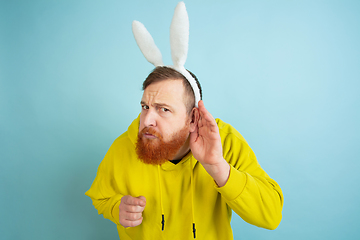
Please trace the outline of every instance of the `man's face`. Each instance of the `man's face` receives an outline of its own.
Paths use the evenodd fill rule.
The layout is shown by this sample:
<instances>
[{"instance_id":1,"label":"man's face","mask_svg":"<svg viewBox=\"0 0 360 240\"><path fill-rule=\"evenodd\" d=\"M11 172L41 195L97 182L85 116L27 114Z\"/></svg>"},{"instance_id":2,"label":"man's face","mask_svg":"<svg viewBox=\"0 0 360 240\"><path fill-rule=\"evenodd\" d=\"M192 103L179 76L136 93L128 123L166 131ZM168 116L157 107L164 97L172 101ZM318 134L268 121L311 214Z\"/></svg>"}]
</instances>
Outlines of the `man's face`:
<instances>
[{"instance_id":1,"label":"man's face","mask_svg":"<svg viewBox=\"0 0 360 240\"><path fill-rule=\"evenodd\" d=\"M189 135L190 127L190 117L188 116L186 107L184 103L184 88L181 80L167 80L150 84L144 91L141 103L142 109L140 117L139 134L138 138L137 151L139 157L146 163L161 164L168 160L172 160L179 151L184 145Z\"/></svg>"}]
</instances>

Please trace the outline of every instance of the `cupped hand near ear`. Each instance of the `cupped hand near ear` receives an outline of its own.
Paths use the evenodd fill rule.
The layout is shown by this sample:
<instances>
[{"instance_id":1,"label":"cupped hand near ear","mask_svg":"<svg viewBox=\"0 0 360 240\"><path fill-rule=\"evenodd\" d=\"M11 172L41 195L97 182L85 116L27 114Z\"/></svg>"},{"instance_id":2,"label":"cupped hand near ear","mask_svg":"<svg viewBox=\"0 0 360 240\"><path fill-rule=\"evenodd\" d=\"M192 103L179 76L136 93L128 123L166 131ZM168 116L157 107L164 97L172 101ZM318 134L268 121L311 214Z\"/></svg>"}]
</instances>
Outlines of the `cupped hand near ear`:
<instances>
[{"instance_id":1,"label":"cupped hand near ear","mask_svg":"<svg viewBox=\"0 0 360 240\"><path fill-rule=\"evenodd\" d=\"M199 117L196 128L190 135L190 148L193 155L202 165L205 169L212 177L215 181L220 188L225 185L229 177L230 173L230 166L227 162L223 157L222 145L220 136L219 129L215 120L205 107L202 99L198 104Z\"/></svg>"}]
</instances>

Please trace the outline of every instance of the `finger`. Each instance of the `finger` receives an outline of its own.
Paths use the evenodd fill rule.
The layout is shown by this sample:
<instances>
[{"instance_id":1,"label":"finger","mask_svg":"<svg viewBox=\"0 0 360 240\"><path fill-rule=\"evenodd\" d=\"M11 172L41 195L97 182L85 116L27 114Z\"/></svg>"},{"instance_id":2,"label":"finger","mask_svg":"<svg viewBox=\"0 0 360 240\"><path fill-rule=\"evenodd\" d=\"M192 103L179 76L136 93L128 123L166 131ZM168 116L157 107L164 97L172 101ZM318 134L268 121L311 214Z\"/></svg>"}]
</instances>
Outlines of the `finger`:
<instances>
[{"instance_id":1,"label":"finger","mask_svg":"<svg viewBox=\"0 0 360 240\"><path fill-rule=\"evenodd\" d=\"M133 221L127 220L123 220L119 223L123 226L126 227L135 227L141 224L143 220L143 217L142 217L140 219Z\"/></svg>"},{"instance_id":2,"label":"finger","mask_svg":"<svg viewBox=\"0 0 360 240\"><path fill-rule=\"evenodd\" d=\"M204 104L202 100L200 101L199 102L199 110L202 117L206 120L211 122L215 122L215 120L208 110L206 109Z\"/></svg>"},{"instance_id":3,"label":"finger","mask_svg":"<svg viewBox=\"0 0 360 240\"><path fill-rule=\"evenodd\" d=\"M142 199L134 197L127 195L122 198L123 201L124 199L124 203L128 205L133 205L137 206L137 205L141 206L145 206L145 204L146 202Z\"/></svg>"},{"instance_id":4,"label":"finger","mask_svg":"<svg viewBox=\"0 0 360 240\"><path fill-rule=\"evenodd\" d=\"M125 213L124 215L124 219L130 221L136 221L142 218L142 213Z\"/></svg>"},{"instance_id":5,"label":"finger","mask_svg":"<svg viewBox=\"0 0 360 240\"><path fill-rule=\"evenodd\" d=\"M204 123L203 125L203 119L201 115L202 114L200 114L198 122L198 128L199 128L203 127Z\"/></svg>"},{"instance_id":6,"label":"finger","mask_svg":"<svg viewBox=\"0 0 360 240\"><path fill-rule=\"evenodd\" d=\"M136 198L140 200L139 205L143 207L145 207L146 203L146 198L144 196L140 196Z\"/></svg>"},{"instance_id":7,"label":"finger","mask_svg":"<svg viewBox=\"0 0 360 240\"><path fill-rule=\"evenodd\" d=\"M125 205L123 209L124 210L126 211L124 212L133 213L142 213L144 211L144 207L143 206L135 205Z\"/></svg>"},{"instance_id":8,"label":"finger","mask_svg":"<svg viewBox=\"0 0 360 240\"><path fill-rule=\"evenodd\" d=\"M198 106L200 117L204 117L204 114L206 114L206 110L207 111L202 100L200 101L199 102L199 108Z\"/></svg>"},{"instance_id":9,"label":"finger","mask_svg":"<svg viewBox=\"0 0 360 240\"><path fill-rule=\"evenodd\" d=\"M212 115L207 110L204 105L203 101L201 100L199 103L199 109L201 122L199 119L199 128L205 126L209 128L211 132L218 132L218 127L216 121Z\"/></svg>"}]
</instances>

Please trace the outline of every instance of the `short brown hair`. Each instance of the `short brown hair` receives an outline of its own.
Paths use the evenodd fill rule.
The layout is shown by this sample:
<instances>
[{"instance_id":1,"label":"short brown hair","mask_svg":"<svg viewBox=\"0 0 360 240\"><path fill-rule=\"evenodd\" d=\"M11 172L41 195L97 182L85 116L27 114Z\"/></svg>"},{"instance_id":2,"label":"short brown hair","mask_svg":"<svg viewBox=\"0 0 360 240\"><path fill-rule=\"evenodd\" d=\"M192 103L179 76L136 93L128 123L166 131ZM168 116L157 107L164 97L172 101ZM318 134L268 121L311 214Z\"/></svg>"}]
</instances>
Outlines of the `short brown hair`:
<instances>
[{"instance_id":1,"label":"short brown hair","mask_svg":"<svg viewBox=\"0 0 360 240\"><path fill-rule=\"evenodd\" d=\"M195 108L195 97L194 92L189 82L188 81L182 74L175 70L169 67L162 66L160 67L156 67L148 76L143 83L143 87L142 90L145 90L150 84L163 81L166 80L172 79L173 80L182 80L183 85L185 89L184 103L189 114L193 108L194 106ZM200 91L200 99L202 99L202 91L201 86L197 78L194 74L187 70L192 76L195 80L198 87Z\"/></svg>"}]
</instances>

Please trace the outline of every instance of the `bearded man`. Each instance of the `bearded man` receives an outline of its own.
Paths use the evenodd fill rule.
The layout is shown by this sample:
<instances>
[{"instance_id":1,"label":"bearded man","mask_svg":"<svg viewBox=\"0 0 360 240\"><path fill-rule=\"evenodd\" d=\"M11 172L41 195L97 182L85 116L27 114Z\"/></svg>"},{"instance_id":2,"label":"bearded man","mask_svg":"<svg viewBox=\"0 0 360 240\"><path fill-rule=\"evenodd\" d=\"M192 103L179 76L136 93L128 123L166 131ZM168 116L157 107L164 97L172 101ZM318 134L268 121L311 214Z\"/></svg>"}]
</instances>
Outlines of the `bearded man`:
<instances>
[{"instance_id":1,"label":"bearded man","mask_svg":"<svg viewBox=\"0 0 360 240\"><path fill-rule=\"evenodd\" d=\"M92 200L99 213L116 224L120 239L124 240L129 239L233 239L230 223L232 211L236 212L244 221L262 228L275 229L281 221L283 197L280 187L266 173L259 165L253 152L243 137L230 125L212 117L201 100L196 108L194 93L187 79L174 69L167 67L156 67L144 82L140 116L133 121L128 130L115 140L100 165L95 179L91 187L86 193ZM196 77L191 73L197 84L201 92L201 87Z\"/></svg>"}]
</instances>

